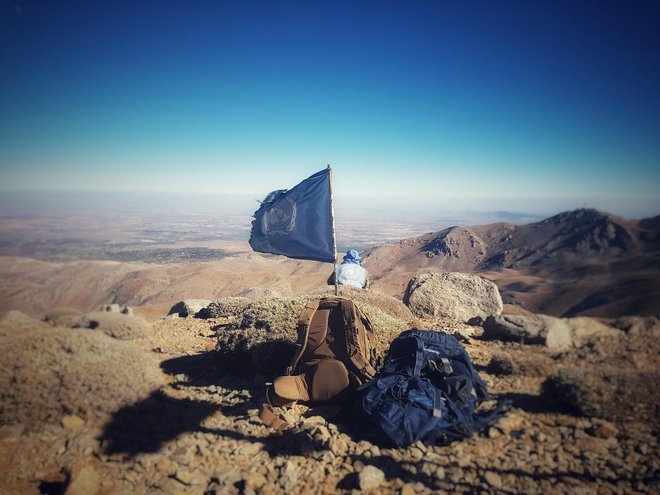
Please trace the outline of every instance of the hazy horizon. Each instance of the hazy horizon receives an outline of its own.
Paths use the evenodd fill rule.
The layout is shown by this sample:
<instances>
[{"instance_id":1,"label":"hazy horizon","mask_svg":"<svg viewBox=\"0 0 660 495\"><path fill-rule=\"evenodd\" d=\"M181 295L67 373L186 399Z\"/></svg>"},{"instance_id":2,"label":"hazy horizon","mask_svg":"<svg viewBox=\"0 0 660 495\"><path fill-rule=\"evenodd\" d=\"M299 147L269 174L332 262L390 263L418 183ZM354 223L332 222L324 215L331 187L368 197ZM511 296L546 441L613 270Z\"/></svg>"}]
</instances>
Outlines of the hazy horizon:
<instances>
[{"instance_id":1,"label":"hazy horizon","mask_svg":"<svg viewBox=\"0 0 660 495\"><path fill-rule=\"evenodd\" d=\"M453 216L469 218L490 217L497 218L498 213L504 220L507 216L535 219L548 217L566 211L582 208L591 208L633 220L652 217L660 214L660 201L648 201L637 198L593 198L589 201L579 198L566 199L536 198L489 198L485 199L465 198L460 199L446 198L408 200L400 197L366 198L354 198L335 193L334 203L336 216L403 219L410 216L426 218ZM220 213L224 215L252 215L266 194L195 193L189 192L86 191L0 191L0 217L16 214L58 213L103 211L108 212L127 211L197 213Z\"/></svg>"},{"instance_id":2,"label":"hazy horizon","mask_svg":"<svg viewBox=\"0 0 660 495\"><path fill-rule=\"evenodd\" d=\"M660 66L655 62L660 51L660 5L656 2L485 2L348 2L318 3L216 2L136 4L132 2L35 2L17 0L0 3L0 68L4 74L0 103L0 195L22 190L63 191L137 191L251 195L256 201L273 189L290 188L330 163L333 169L338 214L355 209L386 215L419 214L427 210L510 211L546 215L585 206L636 219L660 212Z\"/></svg>"},{"instance_id":3,"label":"hazy horizon","mask_svg":"<svg viewBox=\"0 0 660 495\"><path fill-rule=\"evenodd\" d=\"M0 255L28 256L47 260L64 259L124 259L128 256L139 257L136 250L159 246L155 255L162 260L170 247L199 246L218 248L226 242L240 241L247 250L253 214L259 203L250 195L217 195L113 193L104 192L83 194L49 193L15 194L0 195ZM338 251L344 252L351 248L361 250L457 225L479 224L507 221L518 223L539 220L537 216L507 212L449 211L404 212L398 209L351 208L341 200L336 203L335 219ZM214 256L207 251L195 252L191 254L196 258Z\"/></svg>"}]
</instances>

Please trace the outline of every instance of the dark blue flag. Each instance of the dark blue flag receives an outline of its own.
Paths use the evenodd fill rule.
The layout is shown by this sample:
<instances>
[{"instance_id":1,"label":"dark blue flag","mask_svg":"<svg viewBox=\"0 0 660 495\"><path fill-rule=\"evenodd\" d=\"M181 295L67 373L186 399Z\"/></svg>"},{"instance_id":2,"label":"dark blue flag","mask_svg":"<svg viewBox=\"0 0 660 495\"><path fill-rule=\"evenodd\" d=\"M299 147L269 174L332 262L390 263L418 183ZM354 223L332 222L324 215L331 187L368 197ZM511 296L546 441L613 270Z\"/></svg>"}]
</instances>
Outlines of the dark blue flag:
<instances>
[{"instance_id":1,"label":"dark blue flag","mask_svg":"<svg viewBox=\"0 0 660 495\"><path fill-rule=\"evenodd\" d=\"M255 213L249 242L254 251L268 253L278 254L293 258L330 262L335 262L330 199L330 171L326 169L316 173L289 190L277 190L268 194Z\"/></svg>"}]
</instances>

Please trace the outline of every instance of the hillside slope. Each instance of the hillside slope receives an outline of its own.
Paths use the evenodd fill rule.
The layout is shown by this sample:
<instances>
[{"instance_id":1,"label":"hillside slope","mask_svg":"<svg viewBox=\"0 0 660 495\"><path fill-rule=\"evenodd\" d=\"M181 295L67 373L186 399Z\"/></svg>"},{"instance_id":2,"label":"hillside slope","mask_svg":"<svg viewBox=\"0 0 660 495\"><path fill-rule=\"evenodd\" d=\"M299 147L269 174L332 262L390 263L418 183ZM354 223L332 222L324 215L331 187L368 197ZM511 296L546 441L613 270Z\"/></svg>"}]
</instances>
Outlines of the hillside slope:
<instances>
[{"instance_id":1,"label":"hillside slope","mask_svg":"<svg viewBox=\"0 0 660 495\"><path fill-rule=\"evenodd\" d=\"M410 277L424 271L450 271L477 272L497 284L506 302L550 314L567 316L581 314L612 316L624 314L658 314L660 306L660 223L656 217L639 221L626 220L597 210L582 209L557 215L539 222L523 225L500 223L470 227L454 227L370 249L365 254L365 267L369 270L374 286L387 293L400 297Z\"/></svg>"},{"instance_id":2,"label":"hillside slope","mask_svg":"<svg viewBox=\"0 0 660 495\"><path fill-rule=\"evenodd\" d=\"M242 295L249 291L273 295L287 295L327 288L326 281L333 267L329 264L311 261L293 260L278 256L246 252L238 252L219 260L203 263L156 264L106 261L49 262L17 257L0 257L0 311L14 309L36 316L42 315L47 309L59 306L73 307L87 312L102 304L115 303L132 306L161 305L168 308L176 301L193 298L214 299L227 296Z\"/></svg>"}]
</instances>

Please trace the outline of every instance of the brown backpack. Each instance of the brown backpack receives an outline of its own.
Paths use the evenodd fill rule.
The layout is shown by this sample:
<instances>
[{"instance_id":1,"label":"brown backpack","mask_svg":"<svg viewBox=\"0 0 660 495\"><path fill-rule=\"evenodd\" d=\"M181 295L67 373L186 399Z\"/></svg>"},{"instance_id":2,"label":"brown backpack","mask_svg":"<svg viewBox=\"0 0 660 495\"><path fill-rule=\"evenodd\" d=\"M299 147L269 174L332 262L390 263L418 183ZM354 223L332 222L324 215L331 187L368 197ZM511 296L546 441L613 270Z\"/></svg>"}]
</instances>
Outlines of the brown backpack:
<instances>
[{"instance_id":1,"label":"brown backpack","mask_svg":"<svg viewBox=\"0 0 660 495\"><path fill-rule=\"evenodd\" d=\"M277 428L284 428L287 424L273 413L271 405L284 406L300 401L316 404L341 404L348 401L352 392L359 386L373 378L375 371L372 365L375 357L373 326L368 317L351 300L330 296L309 302L300 314L295 354L285 376L277 377L266 391L268 403L262 409L260 416L263 422Z\"/></svg>"}]
</instances>

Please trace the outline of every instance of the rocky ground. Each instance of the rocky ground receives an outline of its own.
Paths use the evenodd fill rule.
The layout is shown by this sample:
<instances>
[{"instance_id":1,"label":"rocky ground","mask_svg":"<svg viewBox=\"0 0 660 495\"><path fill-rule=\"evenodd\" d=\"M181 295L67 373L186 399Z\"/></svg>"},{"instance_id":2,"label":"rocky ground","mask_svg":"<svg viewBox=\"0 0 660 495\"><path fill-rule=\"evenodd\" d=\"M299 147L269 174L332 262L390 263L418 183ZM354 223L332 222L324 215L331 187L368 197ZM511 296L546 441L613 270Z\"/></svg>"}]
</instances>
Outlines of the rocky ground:
<instances>
[{"instance_id":1,"label":"rocky ground","mask_svg":"<svg viewBox=\"0 0 660 495\"><path fill-rule=\"evenodd\" d=\"M386 449L359 439L346 415L331 408L308 408L300 404L284 412L294 427L278 433L261 424L257 416L270 375L253 363L268 363L289 346L294 334L282 329L306 299L232 299L218 305L203 318L169 316L148 323L126 314L126 320L91 318L61 311L46 324L14 312L0 319L0 337L5 353L1 360L0 492L10 494L139 494L162 493L203 494L246 493L507 493L659 493L658 414L659 327L656 320L611 334L592 336L577 347L556 351L544 346L484 339L481 329L447 319L419 319L398 301L383 295L362 296L361 302L382 330L380 350L395 333L412 325L465 334L464 344L494 397L510 401L508 413L481 435L445 446L414 445L404 449ZM636 415L636 403L626 404L606 394L595 394L615 404L584 411L579 379L569 373L580 368L591 390L617 391L617 385L607 373L588 374L590 369L623 370L632 377L626 399L644 399L643 413ZM232 360L230 352L244 352L240 360ZM633 388L648 385L646 392Z\"/></svg>"}]
</instances>

